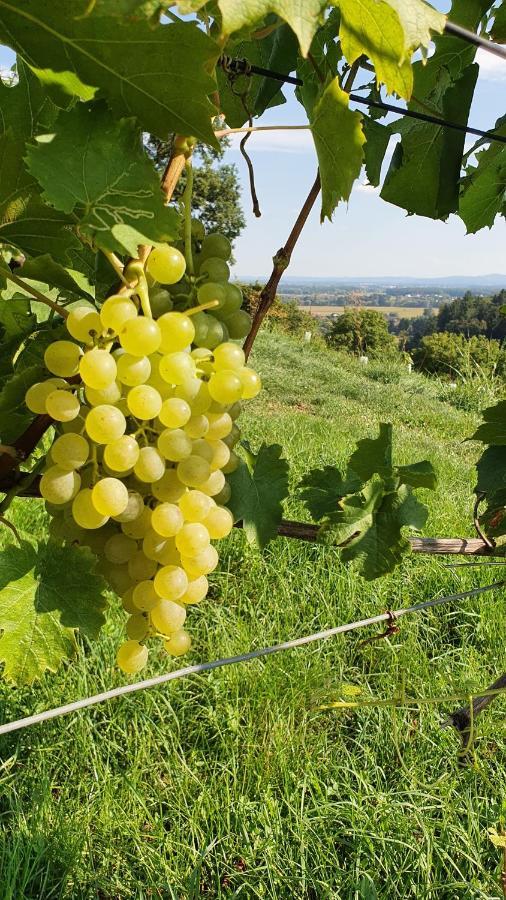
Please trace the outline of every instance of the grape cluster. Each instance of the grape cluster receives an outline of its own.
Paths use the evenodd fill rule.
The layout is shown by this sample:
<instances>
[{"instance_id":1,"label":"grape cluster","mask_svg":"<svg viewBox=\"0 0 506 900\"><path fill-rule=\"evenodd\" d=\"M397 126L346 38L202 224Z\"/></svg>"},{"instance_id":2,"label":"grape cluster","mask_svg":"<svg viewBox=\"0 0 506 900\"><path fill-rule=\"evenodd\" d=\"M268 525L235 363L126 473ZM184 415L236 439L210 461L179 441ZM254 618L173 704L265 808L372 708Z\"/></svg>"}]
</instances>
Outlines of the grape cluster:
<instances>
[{"instance_id":1,"label":"grape cluster","mask_svg":"<svg viewBox=\"0 0 506 900\"><path fill-rule=\"evenodd\" d=\"M238 287L229 283L230 242L221 234L202 235L199 222L193 224L196 274L187 274L185 258L177 246L154 247L135 285L105 300L99 311L89 306L74 306L65 321L70 340L57 340L46 349L44 360L51 377L27 389L26 406L35 414L48 414L54 421L54 438L40 482L40 490L52 519L50 529L56 539L88 545L99 557L101 572L118 594L129 617L126 623L127 640L118 648L117 663L127 674L142 670L148 658L147 637L161 636L167 653L178 657L188 650L192 641L184 627L188 605L199 603L208 593L208 575L217 567L218 555L212 542L230 534L234 519L226 505L231 493L225 475L237 467L239 460L233 449L241 435L235 422L241 410L241 401L255 397L262 386L258 374L246 365L242 348L233 341L246 335L250 324L249 315L241 309L242 295Z\"/></svg>"}]
</instances>

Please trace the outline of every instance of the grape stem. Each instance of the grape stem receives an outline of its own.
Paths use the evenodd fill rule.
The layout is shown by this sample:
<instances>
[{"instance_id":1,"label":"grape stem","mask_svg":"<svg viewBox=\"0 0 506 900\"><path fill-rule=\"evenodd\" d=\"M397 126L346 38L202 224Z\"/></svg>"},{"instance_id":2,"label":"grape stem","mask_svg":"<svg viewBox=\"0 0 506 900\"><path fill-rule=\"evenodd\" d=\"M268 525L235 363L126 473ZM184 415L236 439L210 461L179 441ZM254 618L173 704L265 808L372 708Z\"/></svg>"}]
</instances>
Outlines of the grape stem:
<instances>
[{"instance_id":1,"label":"grape stem","mask_svg":"<svg viewBox=\"0 0 506 900\"><path fill-rule=\"evenodd\" d=\"M126 287L130 287L128 280L125 278L123 265L118 257L112 252L106 250L102 248L102 252L114 270L116 274L121 281Z\"/></svg>"},{"instance_id":2,"label":"grape stem","mask_svg":"<svg viewBox=\"0 0 506 900\"><path fill-rule=\"evenodd\" d=\"M192 316L197 314L206 310L215 308L219 306L219 300L214 300L188 309L184 311L184 316Z\"/></svg>"},{"instance_id":3,"label":"grape stem","mask_svg":"<svg viewBox=\"0 0 506 900\"><path fill-rule=\"evenodd\" d=\"M65 319L68 317L68 311L62 306L49 298L30 285L21 278L13 273L2 269L2 274L9 280L25 291L38 301L44 304Z\"/></svg>"},{"instance_id":4,"label":"grape stem","mask_svg":"<svg viewBox=\"0 0 506 900\"><path fill-rule=\"evenodd\" d=\"M0 519L5 524L13 528L12 524L8 520L4 519L4 515L15 498L21 493L28 489L33 483L46 464L46 459L44 455L38 461L34 467L30 472L24 473L26 476L21 479L8 490L0 504ZM14 528L16 535L17 537L17 533Z\"/></svg>"},{"instance_id":5,"label":"grape stem","mask_svg":"<svg viewBox=\"0 0 506 900\"><path fill-rule=\"evenodd\" d=\"M191 218L192 206L193 180L193 167L191 157L185 160L186 184L183 196L184 218L184 245L187 272L190 276L194 276L194 268L192 248Z\"/></svg>"}]
</instances>

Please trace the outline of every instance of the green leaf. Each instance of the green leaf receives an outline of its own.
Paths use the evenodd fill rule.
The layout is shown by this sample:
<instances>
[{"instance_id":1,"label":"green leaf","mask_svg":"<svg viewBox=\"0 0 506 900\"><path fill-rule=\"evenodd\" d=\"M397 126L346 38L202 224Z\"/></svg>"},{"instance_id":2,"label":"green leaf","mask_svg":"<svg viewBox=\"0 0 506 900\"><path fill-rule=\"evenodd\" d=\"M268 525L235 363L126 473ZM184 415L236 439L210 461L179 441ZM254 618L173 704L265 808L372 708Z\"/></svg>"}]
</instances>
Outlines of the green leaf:
<instances>
[{"instance_id":1,"label":"green leaf","mask_svg":"<svg viewBox=\"0 0 506 900\"><path fill-rule=\"evenodd\" d=\"M341 12L340 37L344 53L350 65L365 54L374 65L378 82L385 84L389 93L396 93L407 99L412 95L413 79L410 59L406 58L408 50L404 31L398 15L387 0L336 0Z\"/></svg>"},{"instance_id":2,"label":"green leaf","mask_svg":"<svg viewBox=\"0 0 506 900\"><path fill-rule=\"evenodd\" d=\"M340 44L337 38L339 34L340 20L340 11L335 8L330 10L323 25L318 29L313 39L310 50L310 58L306 59L299 56L297 64L297 74L303 83L296 88L296 97L304 107L310 120L312 116L314 107L321 93L322 83L326 83L334 77L343 58Z\"/></svg>"},{"instance_id":3,"label":"green leaf","mask_svg":"<svg viewBox=\"0 0 506 900\"><path fill-rule=\"evenodd\" d=\"M380 184L381 170L382 166L389 142L393 132L389 125L382 124L367 116L363 120L364 133L366 138L366 143L364 149L364 159L367 178L369 184L376 187Z\"/></svg>"},{"instance_id":4,"label":"green leaf","mask_svg":"<svg viewBox=\"0 0 506 900\"><path fill-rule=\"evenodd\" d=\"M255 0L255 3L247 3L242 0L219 0L218 4L222 15L222 27L225 34L230 35L246 27L250 27L262 21L270 13L274 13L287 23L298 38L302 53L306 56L317 28L323 21L323 12L326 4L320 0ZM188 11L188 4L182 7ZM204 3L198 3L199 8ZM193 2L190 6L195 9Z\"/></svg>"},{"instance_id":5,"label":"green leaf","mask_svg":"<svg viewBox=\"0 0 506 900\"><path fill-rule=\"evenodd\" d=\"M31 67L57 72L60 86L66 86L61 73L72 72L84 86L100 89L117 116L137 116L142 128L165 140L169 132L193 135L216 146L211 124L214 108L208 98L217 85L208 73L220 53L219 46L192 22L153 25L145 20L128 22L117 18L91 15L83 18L75 18L76 7L75 0L60 0L56 3L49 3L45 0L2 0L0 7L0 39L30 62ZM72 92L75 87L75 83L67 86Z\"/></svg>"},{"instance_id":6,"label":"green leaf","mask_svg":"<svg viewBox=\"0 0 506 900\"><path fill-rule=\"evenodd\" d=\"M487 444L506 445L506 399L493 406L484 410L483 415L484 421L470 439L483 442Z\"/></svg>"},{"instance_id":7,"label":"green leaf","mask_svg":"<svg viewBox=\"0 0 506 900\"><path fill-rule=\"evenodd\" d=\"M94 298L94 288L86 276L81 272L71 268L66 268L54 261L48 253L32 259L26 260L18 274L25 280L33 280L45 283L64 292L68 292L87 299Z\"/></svg>"},{"instance_id":8,"label":"green leaf","mask_svg":"<svg viewBox=\"0 0 506 900\"><path fill-rule=\"evenodd\" d=\"M443 33L446 21L446 16L435 9L424 0L387 0L388 3L397 13L403 29L405 45L407 55L418 47L428 48L434 33Z\"/></svg>"},{"instance_id":9,"label":"green leaf","mask_svg":"<svg viewBox=\"0 0 506 900\"><path fill-rule=\"evenodd\" d=\"M389 478L393 475L392 450L392 440L393 430L391 424L381 423L379 437L374 439L367 438L359 440L356 448L349 461L349 468L354 472L366 483L375 473L384 478Z\"/></svg>"},{"instance_id":10,"label":"green leaf","mask_svg":"<svg viewBox=\"0 0 506 900\"><path fill-rule=\"evenodd\" d=\"M466 171L466 175L462 183L462 192L459 205L459 214L466 226L468 234L475 233L483 227L492 227L497 214L506 212L506 147L496 143L478 153L476 166L469 166ZM497 133L506 135L506 126L501 118L501 125L496 127Z\"/></svg>"},{"instance_id":11,"label":"green leaf","mask_svg":"<svg viewBox=\"0 0 506 900\"><path fill-rule=\"evenodd\" d=\"M165 5L161 0L96 0L90 3L90 0L76 0L76 17L84 17L92 14L94 16L116 16L121 18L128 17L135 19L138 18L151 18L164 9Z\"/></svg>"},{"instance_id":12,"label":"green leaf","mask_svg":"<svg viewBox=\"0 0 506 900\"><path fill-rule=\"evenodd\" d=\"M80 232L106 250L124 252L136 256L138 244L160 242L174 238L177 234L179 218L175 210L165 206L156 171L142 147L141 138L134 119L114 120L103 102L95 105L78 104L72 111L60 115L52 140L40 142L37 147L29 149L27 158L29 170L43 188L45 200L65 213L74 215L78 219ZM59 179L54 177L55 170L59 172Z\"/></svg>"},{"instance_id":13,"label":"green leaf","mask_svg":"<svg viewBox=\"0 0 506 900\"><path fill-rule=\"evenodd\" d=\"M348 200L354 181L360 173L363 159L365 138L362 128L362 118L360 113L350 110L348 93L341 90L337 76L324 90L320 98L314 106L311 127L318 158L322 190L321 222L326 218L331 219L334 211L340 200Z\"/></svg>"},{"instance_id":14,"label":"green leaf","mask_svg":"<svg viewBox=\"0 0 506 900\"><path fill-rule=\"evenodd\" d=\"M367 580L372 580L390 572L401 562L404 555L410 551L410 544L401 531L405 526L421 530L427 518L427 510L414 496L407 485L401 485L396 492L384 493L384 484L380 481L374 481L366 486L360 493L344 499L341 504L342 509L333 514L323 528L322 534L326 542L343 547L341 555L343 562L356 561L361 575Z\"/></svg>"},{"instance_id":15,"label":"green leaf","mask_svg":"<svg viewBox=\"0 0 506 900\"><path fill-rule=\"evenodd\" d=\"M55 672L65 658L73 656L76 650L75 633L77 629L89 638L96 638L104 621L104 580L94 572L95 559L89 551L68 546L59 546L53 541L35 544L24 541L20 547L9 546L0 553L0 660L4 665L3 676L17 685L30 684L49 670Z\"/></svg>"},{"instance_id":16,"label":"green leaf","mask_svg":"<svg viewBox=\"0 0 506 900\"><path fill-rule=\"evenodd\" d=\"M492 39L497 42L502 43L506 42L506 7L503 2L500 7L494 11L495 18L494 21L491 34Z\"/></svg>"},{"instance_id":17,"label":"green leaf","mask_svg":"<svg viewBox=\"0 0 506 900\"><path fill-rule=\"evenodd\" d=\"M18 139L26 140L41 130L48 130L55 121L58 111L54 106L43 89L39 81L22 59L18 56L16 64L18 83L9 87L0 78L0 133L4 134L10 127Z\"/></svg>"},{"instance_id":18,"label":"green leaf","mask_svg":"<svg viewBox=\"0 0 506 900\"><path fill-rule=\"evenodd\" d=\"M396 467L396 473L402 483L409 485L415 488L425 488L433 490L437 487L437 477L432 465L429 461L425 460L409 465Z\"/></svg>"},{"instance_id":19,"label":"green leaf","mask_svg":"<svg viewBox=\"0 0 506 900\"><path fill-rule=\"evenodd\" d=\"M477 465L478 480L475 490L476 493L484 493L490 496L499 488L506 486L506 441L504 445L493 445L488 447L484 451Z\"/></svg>"},{"instance_id":20,"label":"green leaf","mask_svg":"<svg viewBox=\"0 0 506 900\"><path fill-rule=\"evenodd\" d=\"M342 498L349 494L354 493L362 487L362 482L354 473L349 471L344 479L337 467L327 466L322 469L315 469L306 474L299 484L300 496L314 521L318 521L332 514L338 506Z\"/></svg>"},{"instance_id":21,"label":"green leaf","mask_svg":"<svg viewBox=\"0 0 506 900\"><path fill-rule=\"evenodd\" d=\"M24 400L26 392L31 385L47 377L47 371L44 367L35 365L27 368L20 372L16 372L5 380L0 395L0 438L2 443L10 444L23 432L33 418L33 414L25 407Z\"/></svg>"},{"instance_id":22,"label":"green leaf","mask_svg":"<svg viewBox=\"0 0 506 900\"><path fill-rule=\"evenodd\" d=\"M288 472L289 468L287 460L281 457L282 447L276 444L268 446L263 443L256 457L251 473L245 463L241 463L234 473L227 477L232 490L232 495L228 504L235 517L242 520L245 533L249 542L263 549L269 541L277 536L277 530L282 518L282 502L288 495Z\"/></svg>"}]
</instances>

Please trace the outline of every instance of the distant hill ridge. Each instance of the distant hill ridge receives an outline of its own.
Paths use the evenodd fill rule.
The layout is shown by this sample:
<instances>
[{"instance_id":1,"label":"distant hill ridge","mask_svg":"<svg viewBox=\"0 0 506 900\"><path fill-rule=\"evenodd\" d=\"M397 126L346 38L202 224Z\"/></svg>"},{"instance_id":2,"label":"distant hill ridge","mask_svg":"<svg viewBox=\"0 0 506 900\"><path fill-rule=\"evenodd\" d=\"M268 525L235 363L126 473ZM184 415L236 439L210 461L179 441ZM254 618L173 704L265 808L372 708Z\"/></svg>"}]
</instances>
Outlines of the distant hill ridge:
<instances>
[{"instance_id":1,"label":"distant hill ridge","mask_svg":"<svg viewBox=\"0 0 506 900\"><path fill-rule=\"evenodd\" d=\"M324 286L337 287L378 287L382 288L395 287L418 288L445 289L474 290L481 288L494 291L506 289L506 274L487 274L472 276L461 276L457 275L449 276L421 277L391 276L365 277L361 276L351 277L314 277L287 275L282 278L280 285L281 290L296 285L319 288ZM265 276L244 276L236 276L237 281L262 283L266 280Z\"/></svg>"}]
</instances>

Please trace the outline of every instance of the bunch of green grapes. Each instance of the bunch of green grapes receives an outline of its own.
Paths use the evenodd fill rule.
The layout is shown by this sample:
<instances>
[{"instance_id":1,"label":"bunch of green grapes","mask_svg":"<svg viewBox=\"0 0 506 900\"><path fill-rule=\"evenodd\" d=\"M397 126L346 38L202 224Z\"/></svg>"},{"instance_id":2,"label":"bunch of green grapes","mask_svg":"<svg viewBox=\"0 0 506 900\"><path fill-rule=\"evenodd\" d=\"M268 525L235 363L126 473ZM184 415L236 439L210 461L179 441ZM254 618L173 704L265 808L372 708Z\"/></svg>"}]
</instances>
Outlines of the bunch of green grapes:
<instances>
[{"instance_id":1,"label":"bunch of green grapes","mask_svg":"<svg viewBox=\"0 0 506 900\"><path fill-rule=\"evenodd\" d=\"M73 308L66 321L69 338L51 343L43 357L50 376L26 392L26 405L33 413L50 415L54 424L54 438L39 485L52 519L50 529L55 539L87 545L99 556L101 572L119 596L128 615L126 627L127 640L118 648L117 663L124 672L135 673L143 668L148 658L147 638L160 636L169 655L180 656L190 648L191 639L184 627L188 606L201 602L208 593L208 575L218 566L218 555L213 543L227 536L235 524L227 504L231 492L225 476L237 467L239 460L233 449L241 436L236 423L243 401L256 396L262 386L258 374L246 365L242 348L231 340L214 341L207 347L197 336L199 307L163 312L156 319L141 313L135 288L107 298L99 311L86 305ZM175 246L155 247L146 263L155 294L154 278L165 285L176 284L184 276L185 258ZM213 252L226 246L220 235L211 235ZM201 299L201 276L194 276L192 291Z\"/></svg>"}]
</instances>

